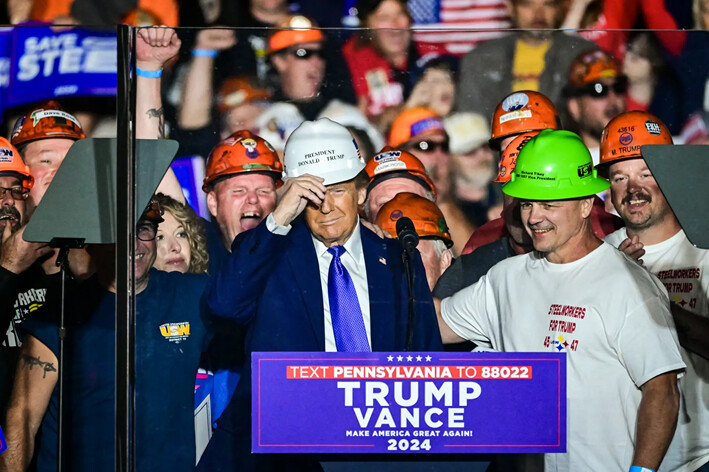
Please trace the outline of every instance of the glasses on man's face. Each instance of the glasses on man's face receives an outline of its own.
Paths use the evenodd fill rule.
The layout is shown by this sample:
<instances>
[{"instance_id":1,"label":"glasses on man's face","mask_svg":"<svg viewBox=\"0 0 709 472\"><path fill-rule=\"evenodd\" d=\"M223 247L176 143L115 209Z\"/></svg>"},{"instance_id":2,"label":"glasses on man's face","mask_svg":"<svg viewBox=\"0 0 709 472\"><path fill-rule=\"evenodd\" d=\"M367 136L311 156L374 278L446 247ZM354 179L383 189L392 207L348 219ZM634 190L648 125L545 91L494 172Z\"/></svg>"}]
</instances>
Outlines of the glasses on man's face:
<instances>
[{"instance_id":1,"label":"glasses on man's face","mask_svg":"<svg viewBox=\"0 0 709 472\"><path fill-rule=\"evenodd\" d=\"M156 238L157 228L155 224L148 222L140 222L137 227L136 232L136 236L139 240L147 242L152 241Z\"/></svg>"},{"instance_id":2,"label":"glasses on man's face","mask_svg":"<svg viewBox=\"0 0 709 472\"><path fill-rule=\"evenodd\" d=\"M626 93L628 85L626 77L619 77L611 84L606 84L599 82L589 84L580 89L578 95L585 95L594 98L602 98L607 96L611 90L617 95L622 95Z\"/></svg>"},{"instance_id":3,"label":"glasses on man's face","mask_svg":"<svg viewBox=\"0 0 709 472\"><path fill-rule=\"evenodd\" d=\"M439 141L423 140L416 143L413 143L407 146L408 150L414 150L426 153L431 153L439 150L445 153L449 153L449 141L447 140Z\"/></svg>"},{"instance_id":4,"label":"glasses on man's face","mask_svg":"<svg viewBox=\"0 0 709 472\"><path fill-rule=\"evenodd\" d=\"M313 57L316 57L320 59L324 59L324 54L323 50L319 49L294 48L289 51L290 55L297 59L302 60L307 60Z\"/></svg>"},{"instance_id":5,"label":"glasses on man's face","mask_svg":"<svg viewBox=\"0 0 709 472\"><path fill-rule=\"evenodd\" d=\"M29 190L21 186L15 186L10 188L0 187L0 199L4 198L7 191L9 191L11 195L14 200L26 200L29 195Z\"/></svg>"}]
</instances>

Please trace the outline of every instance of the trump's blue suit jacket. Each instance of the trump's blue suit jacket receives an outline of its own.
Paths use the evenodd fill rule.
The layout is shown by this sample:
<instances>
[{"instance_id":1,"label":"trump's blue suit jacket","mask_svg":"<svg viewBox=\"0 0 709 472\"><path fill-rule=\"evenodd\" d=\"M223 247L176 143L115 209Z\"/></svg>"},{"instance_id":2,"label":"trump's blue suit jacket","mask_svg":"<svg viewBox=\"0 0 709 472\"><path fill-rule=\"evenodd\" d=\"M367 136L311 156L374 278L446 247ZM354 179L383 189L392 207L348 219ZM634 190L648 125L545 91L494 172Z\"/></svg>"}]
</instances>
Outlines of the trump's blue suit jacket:
<instances>
[{"instance_id":1,"label":"trump's blue suit jacket","mask_svg":"<svg viewBox=\"0 0 709 472\"><path fill-rule=\"evenodd\" d=\"M270 233L264 219L258 227L240 234L232 245L232 253L219 270L206 294L208 306L213 315L229 318L248 326L246 340L247 363L231 403L220 419L218 428L231 434L233 439L250 442L251 375L250 353L256 351L325 351L323 299L318 262L310 231L302 220L296 220L287 236ZM400 246L396 240L382 239L360 224L361 236L369 289L371 343L373 351L403 351L406 347L408 308L408 296ZM412 349L416 351L442 351L443 348L434 307L421 260L418 254L413 263L415 274L415 302L416 312ZM203 469L232 470L250 470L251 458L243 457L249 451L243 443L241 448L215 437L206 450L201 463L211 464Z\"/></svg>"}]
</instances>

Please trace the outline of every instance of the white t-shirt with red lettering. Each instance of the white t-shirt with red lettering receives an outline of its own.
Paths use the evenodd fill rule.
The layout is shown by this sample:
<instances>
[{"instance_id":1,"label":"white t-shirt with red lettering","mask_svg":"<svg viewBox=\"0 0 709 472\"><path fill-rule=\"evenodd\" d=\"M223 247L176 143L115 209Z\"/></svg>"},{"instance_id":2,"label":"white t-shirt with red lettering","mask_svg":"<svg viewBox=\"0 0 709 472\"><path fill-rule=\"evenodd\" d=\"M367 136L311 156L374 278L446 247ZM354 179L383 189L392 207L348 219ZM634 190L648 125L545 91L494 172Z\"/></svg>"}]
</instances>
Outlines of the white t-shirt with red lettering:
<instances>
[{"instance_id":1,"label":"white t-shirt with red lettering","mask_svg":"<svg viewBox=\"0 0 709 472\"><path fill-rule=\"evenodd\" d=\"M665 290L661 284L641 267L609 244L603 244L584 257L568 264L552 264L536 252L509 258L497 264L475 284L444 300L441 309L443 319L454 332L465 339L491 344L493 349L502 351L567 352L567 454L545 454L545 471L627 471L632 462L637 413L641 398L640 386L659 374L684 368Z\"/></svg>"},{"instance_id":2,"label":"white t-shirt with red lettering","mask_svg":"<svg viewBox=\"0 0 709 472\"><path fill-rule=\"evenodd\" d=\"M677 471L692 471L709 461L709 361L696 354L682 349L683 358L687 368L686 372L679 382L682 401L675 436L660 470ZM681 229L677 234L658 244L644 246L645 254L642 258L644 266L663 283L669 294L670 299L690 312L709 317L709 259L709 251L694 247ZM627 238L627 231L623 228L605 237L606 241L617 247Z\"/></svg>"}]
</instances>

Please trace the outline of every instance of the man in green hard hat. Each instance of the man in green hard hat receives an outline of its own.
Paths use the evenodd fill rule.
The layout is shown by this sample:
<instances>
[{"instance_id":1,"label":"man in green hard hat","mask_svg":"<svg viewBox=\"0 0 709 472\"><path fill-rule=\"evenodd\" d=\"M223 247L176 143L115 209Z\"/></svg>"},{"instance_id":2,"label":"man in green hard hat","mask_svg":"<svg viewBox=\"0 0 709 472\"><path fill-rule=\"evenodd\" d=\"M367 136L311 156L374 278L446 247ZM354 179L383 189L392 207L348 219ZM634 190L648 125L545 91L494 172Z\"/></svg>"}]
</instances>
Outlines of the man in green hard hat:
<instances>
[{"instance_id":1,"label":"man in green hard hat","mask_svg":"<svg viewBox=\"0 0 709 472\"><path fill-rule=\"evenodd\" d=\"M567 453L514 459L517 463L537 460L537 468L524 467L518 470L593 471L657 471L674 433L678 411L677 372L685 369L669 309L669 301L661 283L636 263L594 235L589 219L594 195L608 188L609 183L596 175L589 151L577 135L567 131L545 130L531 140L520 152L511 180L503 187L503 193L521 199L521 218L536 251L507 259L497 264L476 283L441 301L436 301L442 338L447 343L469 340L499 351L550 351L567 353L567 377L568 407Z\"/></svg>"}]
</instances>

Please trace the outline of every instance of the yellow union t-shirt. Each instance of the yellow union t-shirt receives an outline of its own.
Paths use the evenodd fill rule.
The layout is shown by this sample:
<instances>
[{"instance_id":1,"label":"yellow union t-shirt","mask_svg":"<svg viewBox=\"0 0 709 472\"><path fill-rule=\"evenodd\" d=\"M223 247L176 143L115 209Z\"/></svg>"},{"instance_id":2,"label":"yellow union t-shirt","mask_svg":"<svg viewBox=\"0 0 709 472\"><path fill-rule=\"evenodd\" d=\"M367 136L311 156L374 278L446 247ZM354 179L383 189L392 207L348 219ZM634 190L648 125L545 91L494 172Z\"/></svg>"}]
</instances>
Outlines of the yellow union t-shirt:
<instances>
[{"instance_id":1,"label":"yellow union t-shirt","mask_svg":"<svg viewBox=\"0 0 709 472\"><path fill-rule=\"evenodd\" d=\"M538 91L539 85L539 77L544 69L545 63L544 57L551 44L551 41L546 41L537 46L531 46L523 41L517 40L515 54L513 64L513 76L512 91L527 90Z\"/></svg>"}]
</instances>

